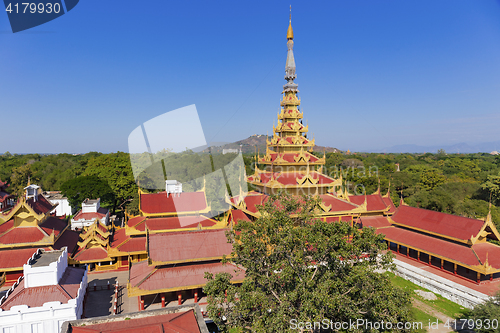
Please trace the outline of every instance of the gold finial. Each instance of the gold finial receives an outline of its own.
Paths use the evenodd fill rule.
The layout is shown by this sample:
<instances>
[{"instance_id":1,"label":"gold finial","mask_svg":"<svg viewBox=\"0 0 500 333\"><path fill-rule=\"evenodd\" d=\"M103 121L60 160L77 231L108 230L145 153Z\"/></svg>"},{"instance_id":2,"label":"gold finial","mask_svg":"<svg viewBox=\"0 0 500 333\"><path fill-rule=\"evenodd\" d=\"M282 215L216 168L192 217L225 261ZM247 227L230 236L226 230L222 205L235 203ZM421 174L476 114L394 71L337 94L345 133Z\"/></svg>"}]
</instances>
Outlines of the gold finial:
<instances>
[{"instance_id":1,"label":"gold finial","mask_svg":"<svg viewBox=\"0 0 500 333\"><path fill-rule=\"evenodd\" d=\"M289 25L287 33L287 38L288 40L292 39L292 41L294 37L293 36L293 31L291 23L291 4L290 7L290 12Z\"/></svg>"}]
</instances>

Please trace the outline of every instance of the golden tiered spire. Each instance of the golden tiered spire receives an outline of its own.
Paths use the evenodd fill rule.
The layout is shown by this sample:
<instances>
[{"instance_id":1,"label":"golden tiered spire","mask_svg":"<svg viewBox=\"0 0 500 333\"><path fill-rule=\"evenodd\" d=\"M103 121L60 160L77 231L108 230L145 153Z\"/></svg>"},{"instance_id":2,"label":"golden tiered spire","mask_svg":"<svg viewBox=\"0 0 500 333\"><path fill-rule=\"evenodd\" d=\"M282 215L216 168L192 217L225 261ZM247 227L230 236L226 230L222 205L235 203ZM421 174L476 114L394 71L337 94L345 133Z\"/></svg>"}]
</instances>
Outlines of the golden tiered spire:
<instances>
[{"instance_id":1,"label":"golden tiered spire","mask_svg":"<svg viewBox=\"0 0 500 333\"><path fill-rule=\"evenodd\" d=\"M286 83L283 87L280 113L278 113L278 122L276 127L273 123L273 135L271 139L266 139L266 153L263 157L257 156L257 163L265 165L265 170L260 170L256 167L253 175L248 177L247 181L256 186L257 190L268 194L275 193L284 187L289 193L296 194L323 194L336 185L341 185L340 181L321 174L322 167L325 163L325 157L321 158L314 156L311 152L315 144L314 139L310 140L307 136L309 128L303 125L303 114L300 109L301 101L298 96L298 86L294 81L296 77L296 66L293 52L294 42L293 30L291 23L291 5L290 7L290 20L287 32L287 55L285 67L285 77Z\"/></svg>"}]
</instances>

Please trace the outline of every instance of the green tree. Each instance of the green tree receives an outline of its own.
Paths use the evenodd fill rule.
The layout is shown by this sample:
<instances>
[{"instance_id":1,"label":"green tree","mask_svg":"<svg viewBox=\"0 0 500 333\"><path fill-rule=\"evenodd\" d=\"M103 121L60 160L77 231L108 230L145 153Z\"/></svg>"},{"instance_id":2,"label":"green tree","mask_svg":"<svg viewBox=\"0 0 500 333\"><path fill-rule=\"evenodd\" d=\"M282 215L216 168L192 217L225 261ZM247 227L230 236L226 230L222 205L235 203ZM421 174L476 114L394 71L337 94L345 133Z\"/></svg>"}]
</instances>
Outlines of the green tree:
<instances>
[{"instance_id":1,"label":"green tree","mask_svg":"<svg viewBox=\"0 0 500 333\"><path fill-rule=\"evenodd\" d=\"M65 182L61 187L62 194L67 197L70 204L74 209L78 209L86 198L93 199L100 198L102 203L105 205L113 205L115 201L114 193L106 181L102 180L95 176L81 176Z\"/></svg>"},{"instance_id":2,"label":"green tree","mask_svg":"<svg viewBox=\"0 0 500 333\"><path fill-rule=\"evenodd\" d=\"M208 281L204 290L208 297L208 314L224 332L235 326L243 331L262 332L294 332L292 319L301 322L319 322L325 319L343 322L360 319L389 322L409 321L410 317L410 298L406 292L392 285L387 276L376 270L391 267L392 254L380 252L385 248L382 235L376 235L372 228L360 230L345 223L327 223L315 218L315 211L319 200L305 197L298 199L284 193L273 197L260 208L261 216L255 222L240 221L227 236L233 243L232 262L246 269L246 277L241 286L230 285L230 274L206 275Z\"/></svg>"},{"instance_id":3,"label":"green tree","mask_svg":"<svg viewBox=\"0 0 500 333\"><path fill-rule=\"evenodd\" d=\"M10 189L12 193L19 197L23 195L24 189L28 184L28 180L31 179L31 182L36 182L36 180L31 178L32 174L31 166L30 164L26 164L20 166L13 169L11 179L11 185Z\"/></svg>"},{"instance_id":4,"label":"green tree","mask_svg":"<svg viewBox=\"0 0 500 333\"><path fill-rule=\"evenodd\" d=\"M500 292L497 292L497 294L485 303L478 305L472 310L468 311L464 316L465 319L468 319L467 324L462 328L466 329L470 329L477 333L496 333L500 332ZM474 323L468 320L473 319Z\"/></svg>"},{"instance_id":5,"label":"green tree","mask_svg":"<svg viewBox=\"0 0 500 333\"><path fill-rule=\"evenodd\" d=\"M116 153L108 154L92 157L87 163L84 175L89 176L96 176L103 180L105 180L113 191L115 198L113 206L113 214L117 205L120 205L133 196L134 192L137 192L138 189L134 179L129 157L128 153L118 152Z\"/></svg>"},{"instance_id":6,"label":"green tree","mask_svg":"<svg viewBox=\"0 0 500 333\"><path fill-rule=\"evenodd\" d=\"M491 195L495 203L499 203L500 201L500 173L497 175L489 175L486 182L484 182L481 186L483 189L488 191Z\"/></svg>"}]
</instances>

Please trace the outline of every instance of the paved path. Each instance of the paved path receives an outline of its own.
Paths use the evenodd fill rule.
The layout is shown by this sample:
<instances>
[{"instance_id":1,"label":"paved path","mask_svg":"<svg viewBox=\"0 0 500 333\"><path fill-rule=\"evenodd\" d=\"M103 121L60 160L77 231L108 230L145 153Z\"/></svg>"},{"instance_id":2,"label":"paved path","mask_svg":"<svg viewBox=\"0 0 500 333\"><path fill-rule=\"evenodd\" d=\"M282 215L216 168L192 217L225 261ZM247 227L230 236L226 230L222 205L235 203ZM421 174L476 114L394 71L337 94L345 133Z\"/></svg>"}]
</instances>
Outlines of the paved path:
<instances>
[{"instance_id":1,"label":"paved path","mask_svg":"<svg viewBox=\"0 0 500 333\"><path fill-rule=\"evenodd\" d=\"M454 332L450 329L445 327L444 326L447 321L451 322L453 319L438 311L436 309L417 299L413 298L412 301L414 307L440 320L443 323L439 323L437 328L433 327L429 328L427 323L423 323L426 328L428 332L437 333L443 333Z\"/></svg>"},{"instance_id":2,"label":"paved path","mask_svg":"<svg viewBox=\"0 0 500 333\"><path fill-rule=\"evenodd\" d=\"M119 286L118 309L118 314L134 312L138 311L137 297L128 298L126 286L128 278L128 271L113 271L111 272L106 272L90 273L88 276L88 284L89 288L87 294L87 298L84 310L84 313L86 318L109 315L113 313L114 285L118 282ZM110 288L108 291L107 286L109 280ZM93 290L95 284L97 291Z\"/></svg>"}]
</instances>

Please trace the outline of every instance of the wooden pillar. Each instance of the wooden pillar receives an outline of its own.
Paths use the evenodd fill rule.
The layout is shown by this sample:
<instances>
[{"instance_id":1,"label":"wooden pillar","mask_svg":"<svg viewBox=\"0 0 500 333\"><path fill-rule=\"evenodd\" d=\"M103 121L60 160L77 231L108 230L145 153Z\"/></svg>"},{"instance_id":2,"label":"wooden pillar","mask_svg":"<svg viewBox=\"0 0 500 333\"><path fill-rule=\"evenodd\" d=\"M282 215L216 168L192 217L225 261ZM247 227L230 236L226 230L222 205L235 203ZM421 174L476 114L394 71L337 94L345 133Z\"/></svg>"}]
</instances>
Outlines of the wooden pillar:
<instances>
[{"instance_id":1,"label":"wooden pillar","mask_svg":"<svg viewBox=\"0 0 500 333\"><path fill-rule=\"evenodd\" d=\"M400 246L401 245L397 244L397 253L400 253Z\"/></svg>"},{"instance_id":2,"label":"wooden pillar","mask_svg":"<svg viewBox=\"0 0 500 333\"><path fill-rule=\"evenodd\" d=\"M177 293L178 301L178 305L182 305L182 298L181 291L178 291Z\"/></svg>"},{"instance_id":3,"label":"wooden pillar","mask_svg":"<svg viewBox=\"0 0 500 333\"><path fill-rule=\"evenodd\" d=\"M441 259L441 270L443 270L443 267L444 261L445 260Z\"/></svg>"},{"instance_id":4,"label":"wooden pillar","mask_svg":"<svg viewBox=\"0 0 500 333\"><path fill-rule=\"evenodd\" d=\"M165 306L165 293L161 293L161 307L164 308Z\"/></svg>"},{"instance_id":5,"label":"wooden pillar","mask_svg":"<svg viewBox=\"0 0 500 333\"><path fill-rule=\"evenodd\" d=\"M194 292L194 303L198 303L198 289L195 289Z\"/></svg>"},{"instance_id":6,"label":"wooden pillar","mask_svg":"<svg viewBox=\"0 0 500 333\"><path fill-rule=\"evenodd\" d=\"M457 265L458 264L454 263L454 275L457 275Z\"/></svg>"},{"instance_id":7,"label":"wooden pillar","mask_svg":"<svg viewBox=\"0 0 500 333\"><path fill-rule=\"evenodd\" d=\"M429 265L431 265L432 256L431 255L427 256L429 257L428 262Z\"/></svg>"},{"instance_id":8,"label":"wooden pillar","mask_svg":"<svg viewBox=\"0 0 500 333\"><path fill-rule=\"evenodd\" d=\"M409 253L410 249L409 247L406 247L406 257L408 258L409 257Z\"/></svg>"},{"instance_id":9,"label":"wooden pillar","mask_svg":"<svg viewBox=\"0 0 500 333\"><path fill-rule=\"evenodd\" d=\"M138 297L139 301L139 311L143 311L144 309L144 300L143 296L140 296Z\"/></svg>"},{"instance_id":10,"label":"wooden pillar","mask_svg":"<svg viewBox=\"0 0 500 333\"><path fill-rule=\"evenodd\" d=\"M417 260L420 261L420 251L417 251Z\"/></svg>"},{"instance_id":11,"label":"wooden pillar","mask_svg":"<svg viewBox=\"0 0 500 333\"><path fill-rule=\"evenodd\" d=\"M481 273L477 272L477 282L479 285L481 277Z\"/></svg>"},{"instance_id":12,"label":"wooden pillar","mask_svg":"<svg viewBox=\"0 0 500 333\"><path fill-rule=\"evenodd\" d=\"M493 274L490 274L490 281L494 280L493 279Z\"/></svg>"}]
</instances>

